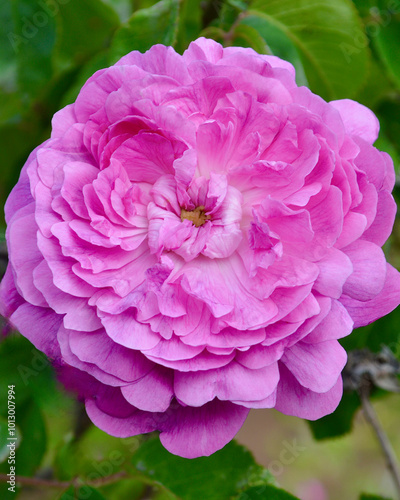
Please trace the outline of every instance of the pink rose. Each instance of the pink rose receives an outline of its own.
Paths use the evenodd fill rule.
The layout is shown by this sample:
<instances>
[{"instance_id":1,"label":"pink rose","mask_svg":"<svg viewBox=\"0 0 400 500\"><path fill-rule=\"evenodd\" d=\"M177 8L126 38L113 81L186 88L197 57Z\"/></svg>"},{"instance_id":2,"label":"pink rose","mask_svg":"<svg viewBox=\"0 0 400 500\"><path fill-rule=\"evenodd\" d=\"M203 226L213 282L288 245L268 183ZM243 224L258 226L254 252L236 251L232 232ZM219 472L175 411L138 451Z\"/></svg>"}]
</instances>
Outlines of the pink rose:
<instances>
[{"instance_id":1,"label":"pink rose","mask_svg":"<svg viewBox=\"0 0 400 500\"><path fill-rule=\"evenodd\" d=\"M144 54L133 51L113 66L95 73L83 87L75 103L54 115L51 138L32 152L6 205L10 262L1 290L2 312L20 332L61 367L62 378L85 399L88 415L97 426L112 435L122 437L159 430L162 444L173 453L189 458L211 454L231 440L244 421L250 408L275 408L285 413L313 420L334 411L342 395L341 373L347 356L337 339L393 310L400 302L400 274L387 263L381 248L391 231L396 209L393 198L394 170L390 157L372 146L380 127L372 111L349 99L329 103L295 83L293 66L275 57L256 54L253 50L234 47L224 48L212 40L198 39L182 56L159 44Z\"/></svg>"}]
</instances>

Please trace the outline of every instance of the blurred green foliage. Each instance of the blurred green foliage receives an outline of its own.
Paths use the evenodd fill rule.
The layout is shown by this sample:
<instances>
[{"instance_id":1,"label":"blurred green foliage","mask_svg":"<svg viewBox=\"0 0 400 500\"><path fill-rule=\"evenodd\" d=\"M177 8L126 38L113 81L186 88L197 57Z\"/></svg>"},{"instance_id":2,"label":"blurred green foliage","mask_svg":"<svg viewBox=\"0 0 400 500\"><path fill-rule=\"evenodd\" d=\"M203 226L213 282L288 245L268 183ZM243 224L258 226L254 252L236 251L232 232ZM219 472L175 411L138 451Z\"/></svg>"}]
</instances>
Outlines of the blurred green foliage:
<instances>
[{"instance_id":1,"label":"blurred green foliage","mask_svg":"<svg viewBox=\"0 0 400 500\"><path fill-rule=\"evenodd\" d=\"M221 450L208 457L202 457L190 460L173 455L163 448L159 440L154 438L143 443L133 458L133 463L137 470L151 478L155 478L168 488L178 498L185 500L196 500L200 498L207 498L207 500L218 500L222 498L237 498L237 492L241 492L238 498L242 498L241 494L247 493L247 488L257 487L260 493L264 492L270 484L274 485L273 476L266 470L256 464L249 451L232 441ZM205 481L204 472L207 471L207 480ZM258 498L264 498L261 494Z\"/></svg>"},{"instance_id":2,"label":"blurred green foliage","mask_svg":"<svg viewBox=\"0 0 400 500\"><path fill-rule=\"evenodd\" d=\"M325 99L353 98L373 109L381 121L381 132L376 146L392 155L398 173L400 149L400 0L223 0L28 0L0 0L0 146L2 153L0 172L0 204L3 205L29 153L49 136L52 116L61 107L74 101L82 85L94 72L113 63L131 50L146 50L156 43L169 44L182 53L191 41L200 36L212 37L223 44L251 47L260 53L277 55L291 62L296 69L298 85L306 85ZM7 384L16 384L18 419L18 474L37 474L61 482L52 492L33 497L30 489L20 498L101 499L123 499L155 498L159 500L213 498L288 500L295 498L273 486L269 473L255 463L248 451L233 442L212 457L190 461L169 455L155 439L117 440L92 427L78 431L82 410L58 386L52 369L44 357L27 340L12 335L0 343L0 400L5 401ZM395 311L387 317L354 333L342 342L347 350L366 347L376 352L386 343L400 360L400 311ZM346 394L336 412L311 425L316 439L338 436L350 431L354 414L359 406L356 394ZM385 250L392 263L400 268L400 232L398 223ZM0 438L0 473L8 472L6 443ZM102 479L125 470L126 477L107 485ZM0 497L5 500L16 497L0 482ZM0 433L4 436L6 411L3 405L0 411ZM0 214L0 234L4 232L4 218ZM377 499L382 497L363 495L361 499ZM394 196L400 200L400 191L396 185Z\"/></svg>"}]
</instances>

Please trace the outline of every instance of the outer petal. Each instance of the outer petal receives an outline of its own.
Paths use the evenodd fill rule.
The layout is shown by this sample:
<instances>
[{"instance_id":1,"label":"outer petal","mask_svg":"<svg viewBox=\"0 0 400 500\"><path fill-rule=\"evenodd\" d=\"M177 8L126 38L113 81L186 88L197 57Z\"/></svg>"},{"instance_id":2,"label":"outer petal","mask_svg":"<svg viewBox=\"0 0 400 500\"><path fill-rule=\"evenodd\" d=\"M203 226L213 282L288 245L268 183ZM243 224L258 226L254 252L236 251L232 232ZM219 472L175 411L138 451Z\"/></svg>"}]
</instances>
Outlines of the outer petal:
<instances>
[{"instance_id":1,"label":"outer petal","mask_svg":"<svg viewBox=\"0 0 400 500\"><path fill-rule=\"evenodd\" d=\"M246 419L249 409L243 407L229 402L224 402L216 399L211 402L199 408L183 407L178 407L173 417L166 421L162 428L160 439L165 448L172 453L187 458L195 458L201 456L208 456L225 446L236 434Z\"/></svg>"},{"instance_id":2,"label":"outer petal","mask_svg":"<svg viewBox=\"0 0 400 500\"><path fill-rule=\"evenodd\" d=\"M343 294L340 301L345 307L354 321L354 327L357 328L368 324L391 312L399 305L400 291L400 273L389 264L387 264L387 270L385 282L383 288L377 296L367 301L360 301Z\"/></svg>"},{"instance_id":3,"label":"outer petal","mask_svg":"<svg viewBox=\"0 0 400 500\"><path fill-rule=\"evenodd\" d=\"M62 317L58 315L52 310L47 308L37 307L27 303L23 303L11 316L10 321L24 336L30 340L35 347L43 352L51 358L57 358L61 356L60 348L57 342L57 332L62 322Z\"/></svg>"},{"instance_id":4,"label":"outer petal","mask_svg":"<svg viewBox=\"0 0 400 500\"><path fill-rule=\"evenodd\" d=\"M312 345L303 342L299 342L286 350L280 361L290 370L290 371L296 379L303 387L319 393L325 393L333 387L346 363L347 359L346 351L340 345L336 340L322 342Z\"/></svg>"},{"instance_id":5,"label":"outer petal","mask_svg":"<svg viewBox=\"0 0 400 500\"><path fill-rule=\"evenodd\" d=\"M347 99L330 101L330 105L339 111L345 127L346 132L350 135L355 135L363 139L371 144L373 144L377 138L379 133L379 122L376 116L370 109L355 101Z\"/></svg>"},{"instance_id":6,"label":"outer petal","mask_svg":"<svg viewBox=\"0 0 400 500\"><path fill-rule=\"evenodd\" d=\"M275 408L283 413L296 416L310 420L316 420L334 411L338 405L342 396L342 380L340 375L334 386L328 391L324 393L317 393L305 388L298 383L296 379L285 366L280 364L280 375L281 377L277 392L277 398Z\"/></svg>"},{"instance_id":7,"label":"outer petal","mask_svg":"<svg viewBox=\"0 0 400 500\"><path fill-rule=\"evenodd\" d=\"M13 314L18 307L24 303L23 299L18 292L16 288L13 275L12 266L9 264L6 270L6 272L0 284L0 313L3 317L8 318Z\"/></svg>"},{"instance_id":8,"label":"outer petal","mask_svg":"<svg viewBox=\"0 0 400 500\"><path fill-rule=\"evenodd\" d=\"M355 299L362 301L366 301L371 299L377 295L382 289L385 283L386 263L385 257L381 248L372 243L363 240L359 240L341 250L351 259L353 266L353 272L347 280L343 288L343 293Z\"/></svg>"}]
</instances>

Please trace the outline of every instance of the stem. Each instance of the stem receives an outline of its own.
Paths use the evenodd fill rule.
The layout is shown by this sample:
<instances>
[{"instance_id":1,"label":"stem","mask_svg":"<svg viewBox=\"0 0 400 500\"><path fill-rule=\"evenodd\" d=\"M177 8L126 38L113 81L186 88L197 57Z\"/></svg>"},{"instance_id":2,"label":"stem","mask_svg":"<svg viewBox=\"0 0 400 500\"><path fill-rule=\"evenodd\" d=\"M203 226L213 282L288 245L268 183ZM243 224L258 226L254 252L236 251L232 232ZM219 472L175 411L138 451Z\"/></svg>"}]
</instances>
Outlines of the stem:
<instances>
[{"instance_id":1,"label":"stem","mask_svg":"<svg viewBox=\"0 0 400 500\"><path fill-rule=\"evenodd\" d=\"M400 471L395 453L388 438L379 421L376 413L369 399L369 388L364 386L360 388L359 393L364 414L367 421L373 429L376 435L387 463L388 469L392 477L399 500L400 500Z\"/></svg>"},{"instance_id":2,"label":"stem","mask_svg":"<svg viewBox=\"0 0 400 500\"><path fill-rule=\"evenodd\" d=\"M84 484L95 487L99 487L119 481L119 480L127 477L127 471L120 471L118 473L91 481L84 481L78 477L72 480L68 481L49 480L45 479L15 475L15 482L23 485L34 486L38 487L43 486L53 488L60 488L64 489L73 486L78 487ZM10 478L5 474L0 474L0 482L7 482Z\"/></svg>"},{"instance_id":3,"label":"stem","mask_svg":"<svg viewBox=\"0 0 400 500\"><path fill-rule=\"evenodd\" d=\"M74 482L65 481L49 480L31 477L22 476L16 475L15 478L15 482L20 483L24 485L35 486L42 486L58 488L68 488ZM9 476L5 474L0 474L0 482L6 482L10 480Z\"/></svg>"}]
</instances>

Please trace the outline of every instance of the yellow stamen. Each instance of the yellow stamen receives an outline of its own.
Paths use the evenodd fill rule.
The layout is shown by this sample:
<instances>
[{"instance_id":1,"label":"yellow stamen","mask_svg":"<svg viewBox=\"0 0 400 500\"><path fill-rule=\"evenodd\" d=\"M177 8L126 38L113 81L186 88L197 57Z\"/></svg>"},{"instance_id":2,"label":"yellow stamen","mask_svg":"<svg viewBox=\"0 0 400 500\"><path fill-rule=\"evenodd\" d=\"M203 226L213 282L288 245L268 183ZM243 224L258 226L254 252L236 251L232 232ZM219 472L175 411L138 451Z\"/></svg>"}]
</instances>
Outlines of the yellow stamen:
<instances>
[{"instance_id":1,"label":"yellow stamen","mask_svg":"<svg viewBox=\"0 0 400 500\"><path fill-rule=\"evenodd\" d=\"M190 221L197 227L204 225L206 221L211 219L211 216L205 214L205 208L204 206L200 206L191 211L188 211L182 208L181 211L181 221L185 220L185 219Z\"/></svg>"}]
</instances>

